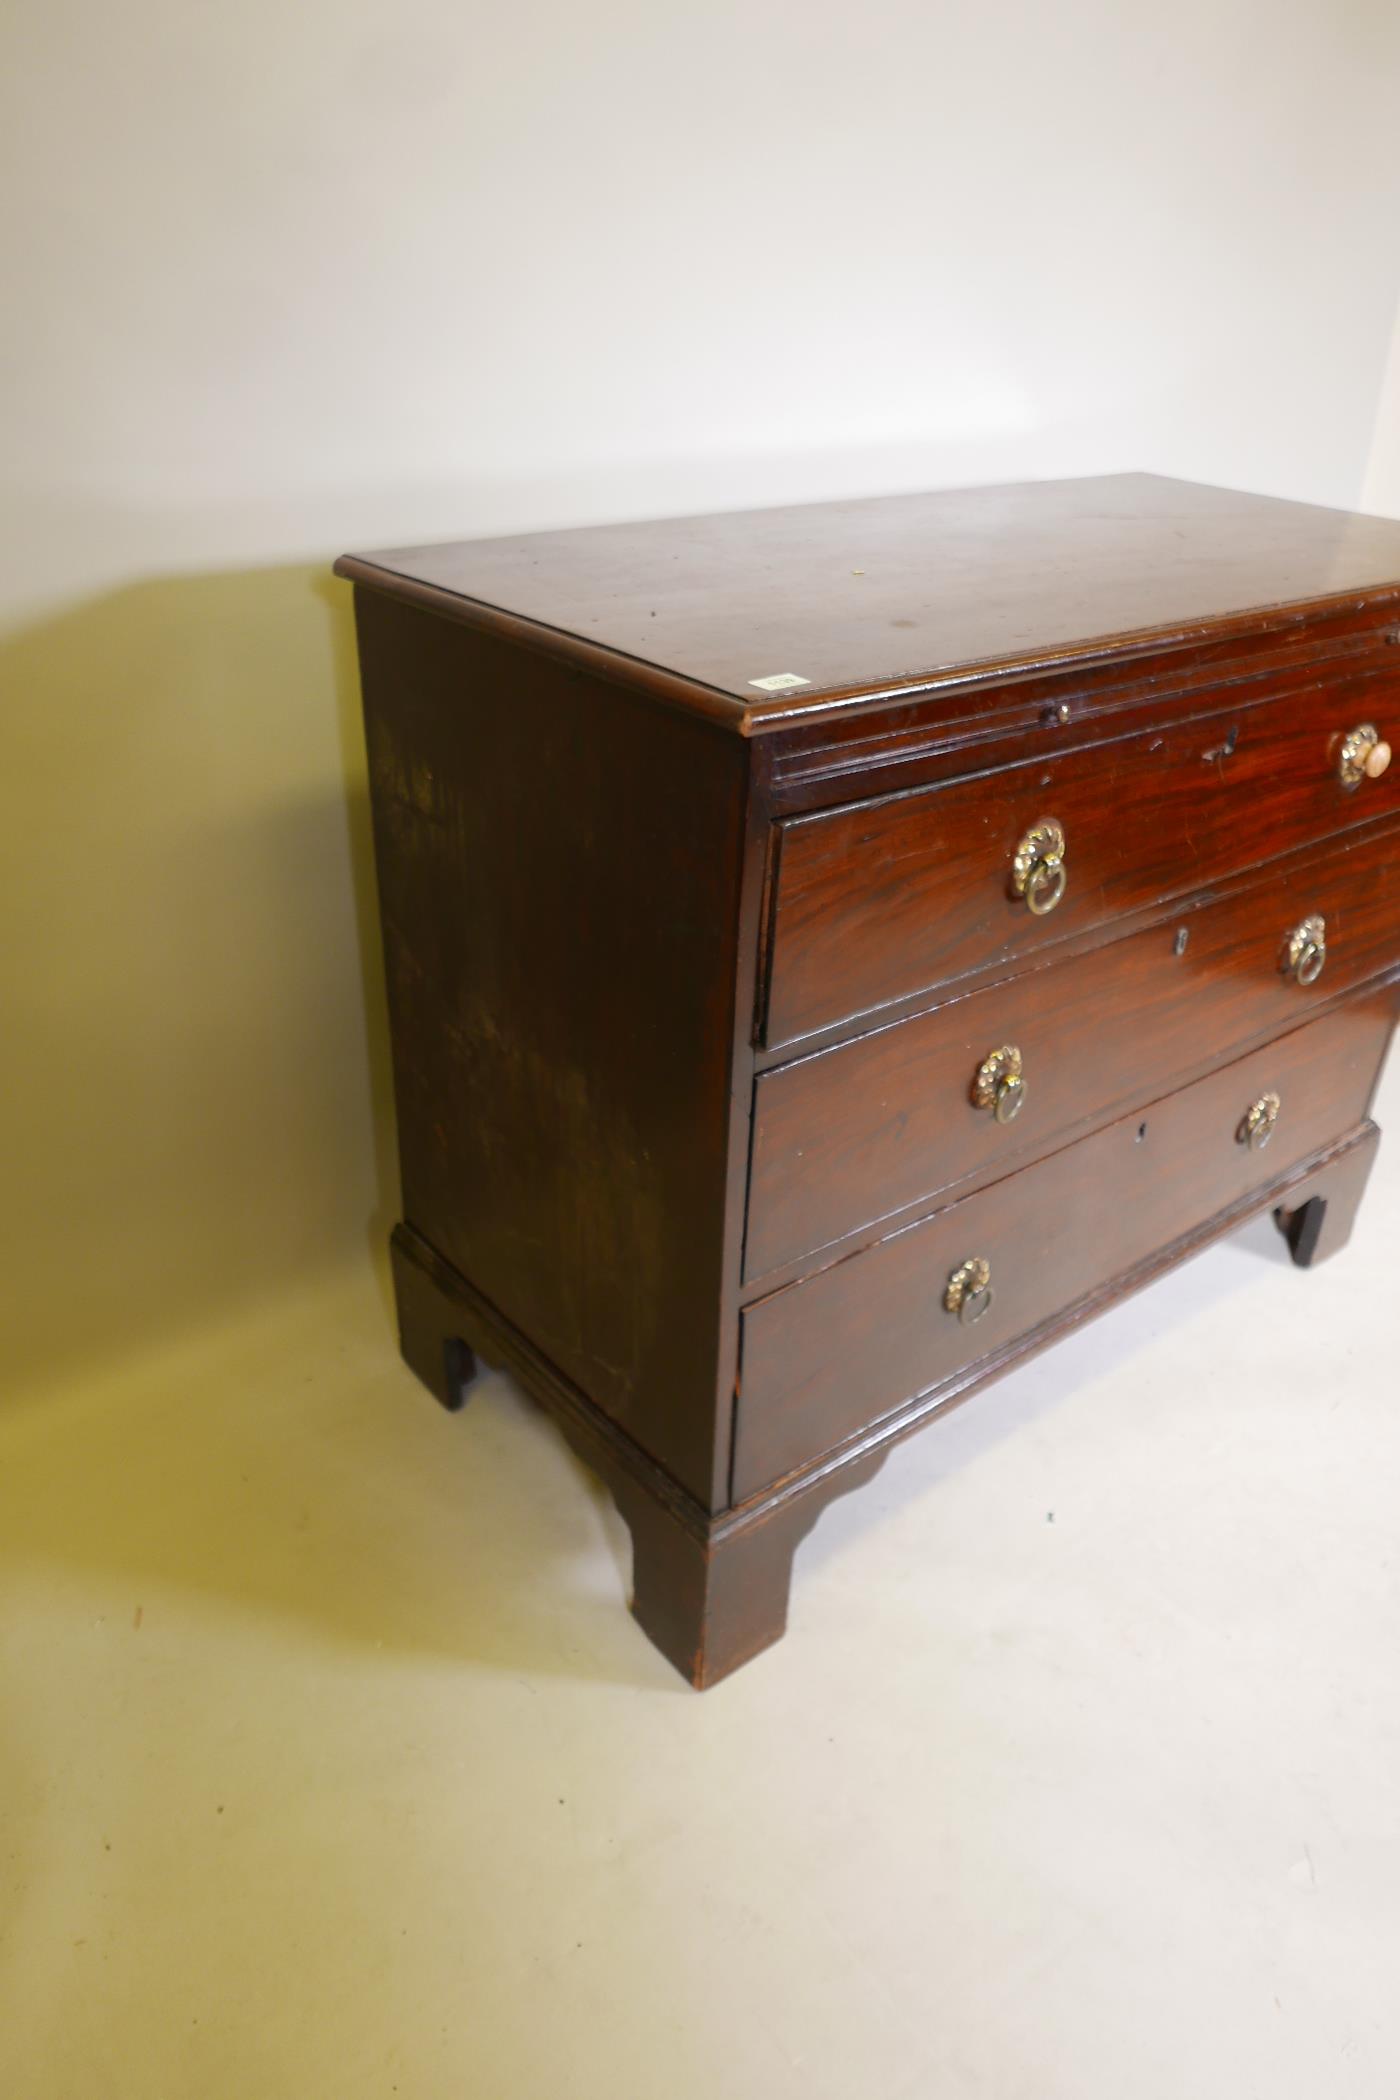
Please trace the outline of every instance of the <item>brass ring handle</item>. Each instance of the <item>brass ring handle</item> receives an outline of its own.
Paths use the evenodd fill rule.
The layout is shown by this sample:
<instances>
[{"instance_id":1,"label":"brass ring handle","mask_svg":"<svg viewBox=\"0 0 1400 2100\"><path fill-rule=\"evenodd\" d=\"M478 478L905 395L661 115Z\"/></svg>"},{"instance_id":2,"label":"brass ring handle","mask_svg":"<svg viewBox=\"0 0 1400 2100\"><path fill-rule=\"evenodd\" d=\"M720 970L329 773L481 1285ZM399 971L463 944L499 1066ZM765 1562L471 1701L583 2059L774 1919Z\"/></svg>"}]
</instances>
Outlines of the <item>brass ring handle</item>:
<instances>
[{"instance_id":1,"label":"brass ring handle","mask_svg":"<svg viewBox=\"0 0 1400 2100\"><path fill-rule=\"evenodd\" d=\"M1063 826L1054 818L1045 818L1036 823L1020 840L1012 863L1012 889L1015 896L1023 897L1032 913L1038 916L1049 914L1061 901L1067 885L1067 872L1065 867L1066 841Z\"/></svg>"},{"instance_id":2,"label":"brass ring handle","mask_svg":"<svg viewBox=\"0 0 1400 2100\"><path fill-rule=\"evenodd\" d=\"M1293 976L1300 985L1310 986L1320 977L1326 961L1326 921L1321 915L1309 915L1288 936L1284 965L1285 973Z\"/></svg>"},{"instance_id":3,"label":"brass ring handle","mask_svg":"<svg viewBox=\"0 0 1400 2100\"><path fill-rule=\"evenodd\" d=\"M950 1276L944 1296L945 1309L958 1317L962 1324L975 1324L990 1310L993 1300L990 1263L985 1258L973 1257L963 1262Z\"/></svg>"},{"instance_id":4,"label":"brass ring handle","mask_svg":"<svg viewBox=\"0 0 1400 2100\"><path fill-rule=\"evenodd\" d=\"M1276 1092L1270 1091L1263 1094L1248 1110L1237 1131L1237 1141L1255 1151L1264 1149L1271 1140L1281 1109L1281 1100Z\"/></svg>"},{"instance_id":5,"label":"brass ring handle","mask_svg":"<svg viewBox=\"0 0 1400 2100\"><path fill-rule=\"evenodd\" d=\"M1018 1045L1006 1044L989 1054L979 1068L973 1084L972 1099L977 1108L991 1111L998 1123L1003 1125L1013 1121L1023 1107L1026 1095L1022 1055Z\"/></svg>"},{"instance_id":6,"label":"brass ring handle","mask_svg":"<svg viewBox=\"0 0 1400 2100\"><path fill-rule=\"evenodd\" d=\"M1338 762L1339 777L1347 788L1356 788L1364 778L1378 779L1387 771L1392 755L1390 745L1381 738L1374 724L1360 724L1348 733L1341 746Z\"/></svg>"},{"instance_id":7,"label":"brass ring handle","mask_svg":"<svg viewBox=\"0 0 1400 2100\"><path fill-rule=\"evenodd\" d=\"M1056 907L1063 897L1068 879L1063 862L1055 863L1041 862L1034 867L1028 880L1025 894L1028 907L1036 916L1046 915Z\"/></svg>"}]
</instances>

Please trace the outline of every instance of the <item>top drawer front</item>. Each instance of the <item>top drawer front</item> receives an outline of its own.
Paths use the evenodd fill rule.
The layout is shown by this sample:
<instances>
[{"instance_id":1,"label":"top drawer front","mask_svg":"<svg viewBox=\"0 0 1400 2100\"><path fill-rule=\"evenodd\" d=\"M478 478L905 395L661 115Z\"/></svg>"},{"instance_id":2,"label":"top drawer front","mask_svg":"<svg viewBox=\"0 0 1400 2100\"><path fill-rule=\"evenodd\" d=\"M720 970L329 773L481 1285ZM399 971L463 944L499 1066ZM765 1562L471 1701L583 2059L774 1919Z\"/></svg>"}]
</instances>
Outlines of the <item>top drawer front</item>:
<instances>
[{"instance_id":1,"label":"top drawer front","mask_svg":"<svg viewBox=\"0 0 1400 2100\"><path fill-rule=\"evenodd\" d=\"M1383 737L1395 708L1395 680L1374 678L1318 689L941 785L779 823L764 1043L774 1048L1025 954L1400 807L1400 764L1351 788L1343 784L1338 765L1343 738L1363 721L1377 722ZM1022 837L1044 819L1054 819L1065 833L1065 893L1056 908L1036 917L1012 887L1013 860Z\"/></svg>"}]
</instances>

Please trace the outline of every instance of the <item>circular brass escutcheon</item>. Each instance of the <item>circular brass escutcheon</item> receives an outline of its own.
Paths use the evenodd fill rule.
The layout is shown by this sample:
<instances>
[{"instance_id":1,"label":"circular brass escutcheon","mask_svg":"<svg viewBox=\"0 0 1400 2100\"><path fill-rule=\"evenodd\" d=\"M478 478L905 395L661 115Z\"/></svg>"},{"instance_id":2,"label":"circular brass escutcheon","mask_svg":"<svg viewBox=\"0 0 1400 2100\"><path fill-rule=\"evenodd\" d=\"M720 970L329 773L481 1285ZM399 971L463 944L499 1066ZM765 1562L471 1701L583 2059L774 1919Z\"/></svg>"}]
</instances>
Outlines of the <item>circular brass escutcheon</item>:
<instances>
[{"instance_id":1,"label":"circular brass escutcheon","mask_svg":"<svg viewBox=\"0 0 1400 2100\"><path fill-rule=\"evenodd\" d=\"M1067 885L1067 871L1065 867L1066 841L1063 826L1054 818L1044 818L1031 827L1018 844L1012 865L1012 888L1015 895L1023 897L1032 913L1038 916L1049 914L1061 901Z\"/></svg>"},{"instance_id":2,"label":"circular brass escutcheon","mask_svg":"<svg viewBox=\"0 0 1400 2100\"><path fill-rule=\"evenodd\" d=\"M962 1324L973 1325L984 1317L991 1307L994 1295L991 1284L991 1265L984 1257L973 1257L963 1262L950 1276L944 1296L945 1309L957 1316Z\"/></svg>"},{"instance_id":3,"label":"circular brass escutcheon","mask_svg":"<svg viewBox=\"0 0 1400 2100\"><path fill-rule=\"evenodd\" d=\"M1307 917L1288 936L1284 969L1301 985L1308 986L1316 982L1322 973L1326 960L1326 923L1323 916L1315 914Z\"/></svg>"},{"instance_id":4,"label":"circular brass escutcheon","mask_svg":"<svg viewBox=\"0 0 1400 2100\"><path fill-rule=\"evenodd\" d=\"M1237 1141L1253 1150L1262 1151L1270 1142L1281 1111L1281 1101L1277 1092L1269 1091L1262 1095L1248 1110L1238 1129Z\"/></svg>"},{"instance_id":5,"label":"circular brass escutcheon","mask_svg":"<svg viewBox=\"0 0 1400 2100\"><path fill-rule=\"evenodd\" d=\"M972 1097L976 1107L991 1111L998 1123L1005 1125L1014 1120L1024 1104L1026 1093L1022 1056L1018 1045L1007 1044L990 1053L979 1068L974 1082Z\"/></svg>"}]
</instances>

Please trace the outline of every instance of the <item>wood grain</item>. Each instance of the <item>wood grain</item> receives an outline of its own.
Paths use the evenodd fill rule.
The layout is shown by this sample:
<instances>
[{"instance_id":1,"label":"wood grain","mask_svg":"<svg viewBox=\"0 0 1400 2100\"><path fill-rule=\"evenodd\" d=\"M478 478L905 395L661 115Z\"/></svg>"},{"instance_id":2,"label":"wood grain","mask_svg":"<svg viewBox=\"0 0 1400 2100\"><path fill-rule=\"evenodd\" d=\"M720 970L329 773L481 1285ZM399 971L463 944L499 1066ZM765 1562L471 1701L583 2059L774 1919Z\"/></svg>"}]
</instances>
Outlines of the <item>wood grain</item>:
<instances>
[{"instance_id":1,"label":"wood grain","mask_svg":"<svg viewBox=\"0 0 1400 2100\"><path fill-rule=\"evenodd\" d=\"M1054 1147L1068 1132L1100 1121L1232 1057L1254 1040L1298 1024L1313 1010L1400 964L1400 828L1385 820L1320 853L1288 859L1224 897L1199 896L1143 932L1022 973L918 1016L760 1075L756 1081L746 1274L757 1279L968 1179L994 1178ZM972 1081L984 1057L1006 1042L1021 1048L1027 1078L1024 1104L1015 1121L1004 1126L972 1103ZM1320 980L1306 988L1281 969L1287 932L1312 912L1325 916L1328 932L1327 962Z\"/></svg>"},{"instance_id":2,"label":"wood grain","mask_svg":"<svg viewBox=\"0 0 1400 2100\"><path fill-rule=\"evenodd\" d=\"M1396 987L1388 984L1137 1113L752 1306L744 1315L741 1396L735 1446L734 1496L740 1500L813 1458L967 1363L1002 1345L1133 1265L1365 1119L1396 1009ZM984 1320L966 1327L943 1308L949 1274L972 1255L991 1260L994 1302ZM1238 1141L1239 1124L1253 1101L1272 1088L1284 1103L1276 1135L1267 1151L1254 1153Z\"/></svg>"},{"instance_id":3,"label":"wood grain","mask_svg":"<svg viewBox=\"0 0 1400 2100\"><path fill-rule=\"evenodd\" d=\"M932 987L1029 958L1116 917L1212 883L1370 819L1400 811L1400 766L1353 791L1336 774L1337 750L1355 720L1341 697L1324 684L1277 701L1028 761L987 774L785 821L777 827L765 1043L777 1047ZM1058 908L1038 919L1010 889L1011 863L1022 835L1046 816L1057 819L1067 834L1067 890ZM1370 701L1400 735L1399 675Z\"/></svg>"},{"instance_id":4,"label":"wood grain","mask_svg":"<svg viewBox=\"0 0 1400 2100\"><path fill-rule=\"evenodd\" d=\"M403 1185L392 1263L403 1355L443 1404L460 1406L478 1359L509 1369L613 1490L634 1539L636 1617L693 1684L710 1684L782 1633L793 1550L825 1504L872 1473L892 1443L1262 1206L1276 1207L1297 1260L1318 1260L1345 1240L1377 1135L1362 1118L1394 1003L1375 975L1394 963L1400 769L1348 795L1333 773L1340 737L1366 719L1400 744L1400 526L1139 476L843 504L344 559L356 596ZM1046 814L1068 824L1070 885L1062 911L1038 921L1006 894L1019 833ZM975 1116L966 1099L975 1063L1001 1038L1025 1039L1031 1106L1009 1133ZM1329 917L1329 969L1310 993L1277 977L1277 947L1291 922L1316 908ZM994 1261L996 1296L985 1324L963 1328L941 1308L948 1271L973 1252ZM1284 1099L1279 1134L1264 1155L1235 1142L1249 1099L1271 1085ZM769 695L752 681L785 670L808 683Z\"/></svg>"},{"instance_id":5,"label":"wood grain","mask_svg":"<svg viewBox=\"0 0 1400 2100\"><path fill-rule=\"evenodd\" d=\"M746 780L745 747L702 723L649 707L633 694L370 594L357 603L406 1221L706 1505L726 1478L732 1358L722 1363L717 1315L742 1198L728 1174Z\"/></svg>"},{"instance_id":6,"label":"wood grain","mask_svg":"<svg viewBox=\"0 0 1400 2100\"><path fill-rule=\"evenodd\" d=\"M1082 658L1142 637L1197 637L1221 622L1242 633L1274 610L1400 587L1400 524L1138 473L798 506L398 549L345 561L340 571L379 590L428 591L462 619L488 625L501 615L533 627L543 643L609 651L622 678L657 672L687 681L700 708L728 695L737 729L823 709L832 694L936 679L959 669ZM767 696L752 681L788 671L808 681L792 692Z\"/></svg>"}]
</instances>

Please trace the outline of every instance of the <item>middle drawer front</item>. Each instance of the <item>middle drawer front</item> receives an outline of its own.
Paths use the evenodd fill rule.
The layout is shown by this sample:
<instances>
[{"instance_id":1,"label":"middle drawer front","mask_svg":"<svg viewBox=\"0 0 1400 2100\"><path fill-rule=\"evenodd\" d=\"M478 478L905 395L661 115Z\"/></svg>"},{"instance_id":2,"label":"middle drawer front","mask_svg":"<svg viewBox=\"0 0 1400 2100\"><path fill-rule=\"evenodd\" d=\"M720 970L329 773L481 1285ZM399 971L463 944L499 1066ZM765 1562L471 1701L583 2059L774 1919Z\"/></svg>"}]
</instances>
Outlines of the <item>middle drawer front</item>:
<instances>
[{"instance_id":1,"label":"middle drawer front","mask_svg":"<svg viewBox=\"0 0 1400 2100\"><path fill-rule=\"evenodd\" d=\"M1197 900L1168 921L1061 963L1040 967L934 1010L762 1075L756 1084L745 1270L750 1279L772 1274L804 1256L968 1179L986 1179L1049 1149L1063 1134L1153 1097L1272 1032L1308 1018L1309 1008L1400 964L1400 831L1390 826L1357 834L1339 848L1281 864L1265 880L1223 898ZM1005 1046L1019 1053L1024 1084L1013 1122L974 1102L979 1067ZM1324 919L1326 959L1317 978L1306 986L1288 966L1290 934L1314 914Z\"/></svg>"},{"instance_id":2,"label":"middle drawer front","mask_svg":"<svg viewBox=\"0 0 1400 2100\"><path fill-rule=\"evenodd\" d=\"M1391 984L1373 988L1276 1042L794 1285L759 1300L744 1312L733 1493L739 1502L984 1357L993 1355L1355 1129L1366 1115L1396 1006L1396 988ZM967 1324L945 1305L945 1290L962 1264L981 1259L990 1264L991 1301L982 1318ZM1265 1150L1243 1141L1250 1112L1271 1097L1279 1104Z\"/></svg>"}]
</instances>

